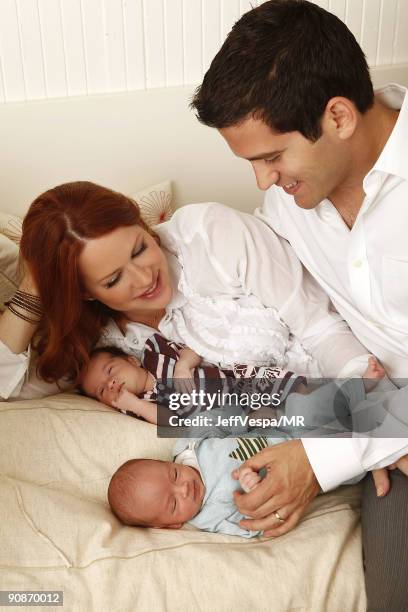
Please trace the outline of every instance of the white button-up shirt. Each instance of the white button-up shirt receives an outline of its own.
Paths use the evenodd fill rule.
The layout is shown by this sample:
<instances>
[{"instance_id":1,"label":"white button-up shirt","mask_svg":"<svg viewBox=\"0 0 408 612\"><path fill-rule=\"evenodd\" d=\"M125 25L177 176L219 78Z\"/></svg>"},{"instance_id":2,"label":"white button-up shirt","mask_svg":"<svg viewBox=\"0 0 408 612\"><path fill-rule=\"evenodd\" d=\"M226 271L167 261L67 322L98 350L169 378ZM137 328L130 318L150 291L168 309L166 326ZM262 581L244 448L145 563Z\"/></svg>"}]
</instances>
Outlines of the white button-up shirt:
<instances>
[{"instance_id":1,"label":"white button-up shirt","mask_svg":"<svg viewBox=\"0 0 408 612\"><path fill-rule=\"evenodd\" d=\"M331 298L335 307L348 323L355 335L370 352L378 357L398 387L404 387L405 383L399 379L408 378L408 99L406 88L396 85L389 85L376 92L383 103L394 109L401 109L395 126L380 156L363 181L365 198L351 231L329 199L325 199L313 209L307 211L297 206L294 199L277 186L273 186L267 191L263 207L255 213L269 224L276 232L288 240L301 260ZM326 490L333 487L365 470L389 464L398 457L408 452L408 440L403 438L389 439L352 438L335 440L313 439L303 441L309 459L322 488ZM387 398L386 407L408 422L408 389L404 388ZM401 413L405 407L406 417Z\"/></svg>"}]
</instances>

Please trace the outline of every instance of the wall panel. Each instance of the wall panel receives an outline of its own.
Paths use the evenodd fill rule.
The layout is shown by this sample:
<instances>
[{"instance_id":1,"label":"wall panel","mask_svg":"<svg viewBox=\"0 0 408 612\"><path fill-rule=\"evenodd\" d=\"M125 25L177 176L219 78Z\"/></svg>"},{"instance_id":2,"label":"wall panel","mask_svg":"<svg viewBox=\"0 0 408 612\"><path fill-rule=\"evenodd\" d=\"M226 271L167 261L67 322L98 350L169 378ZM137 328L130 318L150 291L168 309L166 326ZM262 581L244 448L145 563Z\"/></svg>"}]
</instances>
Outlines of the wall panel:
<instances>
[{"instance_id":1,"label":"wall panel","mask_svg":"<svg viewBox=\"0 0 408 612\"><path fill-rule=\"evenodd\" d=\"M263 0L0 0L0 102L72 96L198 84L235 20L252 7L262 4ZM408 0L316 0L316 4L332 12L345 21L363 47L371 66L397 65L408 64Z\"/></svg>"}]
</instances>

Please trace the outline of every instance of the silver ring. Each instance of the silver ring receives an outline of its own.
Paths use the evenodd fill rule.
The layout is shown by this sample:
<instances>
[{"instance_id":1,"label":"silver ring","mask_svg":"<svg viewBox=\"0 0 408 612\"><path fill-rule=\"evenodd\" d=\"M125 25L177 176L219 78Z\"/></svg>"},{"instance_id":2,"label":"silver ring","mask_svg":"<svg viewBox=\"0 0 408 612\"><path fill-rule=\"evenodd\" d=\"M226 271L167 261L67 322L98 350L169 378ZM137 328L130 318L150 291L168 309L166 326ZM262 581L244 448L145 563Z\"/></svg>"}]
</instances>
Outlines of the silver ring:
<instances>
[{"instance_id":1,"label":"silver ring","mask_svg":"<svg viewBox=\"0 0 408 612\"><path fill-rule=\"evenodd\" d=\"M284 520L280 515L278 511L274 511L273 513L277 520L281 522L285 522L285 518Z\"/></svg>"}]
</instances>

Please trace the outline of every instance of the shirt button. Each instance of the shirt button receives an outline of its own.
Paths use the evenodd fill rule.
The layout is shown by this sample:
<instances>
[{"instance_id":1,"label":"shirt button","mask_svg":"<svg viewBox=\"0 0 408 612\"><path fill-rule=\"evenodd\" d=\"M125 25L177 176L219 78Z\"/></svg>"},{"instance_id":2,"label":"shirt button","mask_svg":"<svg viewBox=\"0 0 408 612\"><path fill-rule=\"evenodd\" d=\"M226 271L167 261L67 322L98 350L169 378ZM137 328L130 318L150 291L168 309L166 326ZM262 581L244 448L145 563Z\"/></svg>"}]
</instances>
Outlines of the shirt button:
<instances>
[{"instance_id":1,"label":"shirt button","mask_svg":"<svg viewBox=\"0 0 408 612\"><path fill-rule=\"evenodd\" d=\"M353 266L357 268L361 267L363 265L363 261L360 259L358 259L353 262Z\"/></svg>"}]
</instances>

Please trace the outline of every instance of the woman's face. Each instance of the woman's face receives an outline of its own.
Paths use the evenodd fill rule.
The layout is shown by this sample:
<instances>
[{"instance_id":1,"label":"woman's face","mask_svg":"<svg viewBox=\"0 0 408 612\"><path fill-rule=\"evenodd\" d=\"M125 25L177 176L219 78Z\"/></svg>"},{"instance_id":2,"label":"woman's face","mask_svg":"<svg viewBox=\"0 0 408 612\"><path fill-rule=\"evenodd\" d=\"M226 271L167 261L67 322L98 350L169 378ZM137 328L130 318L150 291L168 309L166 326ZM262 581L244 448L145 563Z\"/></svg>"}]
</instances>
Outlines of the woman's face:
<instances>
[{"instance_id":1,"label":"woman's face","mask_svg":"<svg viewBox=\"0 0 408 612\"><path fill-rule=\"evenodd\" d=\"M79 260L79 267L87 298L91 297L97 299L112 309L126 313L155 310L165 308L171 300L172 291L167 260L162 250L152 236L138 225L126 227L121 227L99 238L89 240L80 255Z\"/></svg>"}]
</instances>

